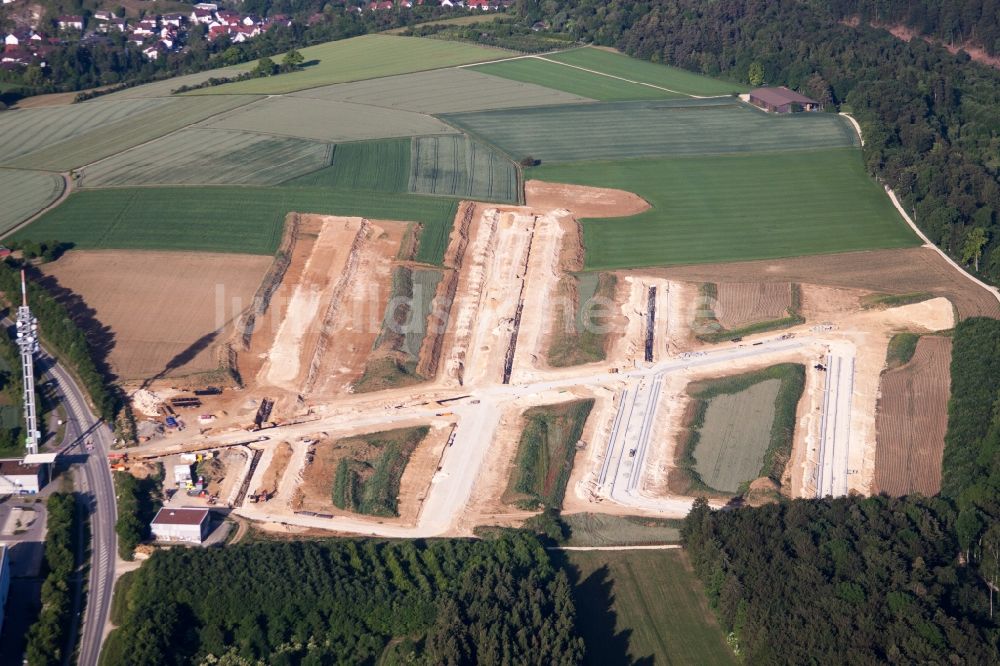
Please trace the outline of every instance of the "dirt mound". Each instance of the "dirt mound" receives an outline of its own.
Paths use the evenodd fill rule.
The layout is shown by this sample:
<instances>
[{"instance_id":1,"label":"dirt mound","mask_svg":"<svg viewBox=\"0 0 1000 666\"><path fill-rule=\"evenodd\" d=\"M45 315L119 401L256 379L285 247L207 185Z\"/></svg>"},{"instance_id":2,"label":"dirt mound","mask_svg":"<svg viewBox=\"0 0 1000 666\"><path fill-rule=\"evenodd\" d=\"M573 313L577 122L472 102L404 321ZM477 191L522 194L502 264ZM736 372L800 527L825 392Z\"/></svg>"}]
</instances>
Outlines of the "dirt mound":
<instances>
[{"instance_id":1,"label":"dirt mound","mask_svg":"<svg viewBox=\"0 0 1000 666\"><path fill-rule=\"evenodd\" d=\"M948 298L956 307L961 318L976 316L1000 317L1000 304L991 293L973 283L953 268L934 249L921 247L904 249L856 252L767 260L644 269L634 272L690 282L800 282L848 288L857 288L894 294L905 294L923 291Z\"/></svg>"},{"instance_id":2,"label":"dirt mound","mask_svg":"<svg viewBox=\"0 0 1000 666\"><path fill-rule=\"evenodd\" d=\"M536 180L530 180L525 183L526 205L538 211L564 209L568 210L577 218L621 217L634 215L649 209L650 204L634 193L616 189L553 183Z\"/></svg>"}]
</instances>

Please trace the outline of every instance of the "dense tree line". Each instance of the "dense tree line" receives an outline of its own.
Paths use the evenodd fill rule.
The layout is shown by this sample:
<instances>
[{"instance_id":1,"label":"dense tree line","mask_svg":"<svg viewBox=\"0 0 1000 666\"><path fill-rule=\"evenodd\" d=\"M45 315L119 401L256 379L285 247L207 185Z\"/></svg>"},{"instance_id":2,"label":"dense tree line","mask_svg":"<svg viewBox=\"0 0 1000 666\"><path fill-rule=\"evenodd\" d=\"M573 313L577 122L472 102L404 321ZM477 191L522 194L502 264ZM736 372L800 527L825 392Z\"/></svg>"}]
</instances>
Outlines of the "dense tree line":
<instances>
[{"instance_id":1,"label":"dense tree line","mask_svg":"<svg viewBox=\"0 0 1000 666\"><path fill-rule=\"evenodd\" d=\"M389 663L456 664L572 664L582 660L582 641L576 634L571 587L564 572L555 568L539 542L525 534L509 534L491 541L451 540L388 542L353 540L258 543L211 550L179 549L158 552L138 571L127 589L123 623L108 639L103 664L128 664L257 663L279 666L297 664L374 663L381 657Z\"/></svg>"},{"instance_id":2,"label":"dense tree line","mask_svg":"<svg viewBox=\"0 0 1000 666\"><path fill-rule=\"evenodd\" d=\"M31 281L27 283L29 300L33 314L37 317L42 340L72 368L96 407L101 418L110 421L116 416L119 400L117 392L105 384L104 378L97 368L85 336L64 307L43 288ZM8 302L18 304L20 297L20 267L5 261L0 263L0 289L6 296Z\"/></svg>"},{"instance_id":3,"label":"dense tree line","mask_svg":"<svg viewBox=\"0 0 1000 666\"><path fill-rule=\"evenodd\" d=\"M909 0L830 0L830 9L845 19L857 17L863 21L882 25L901 24L910 27L920 34L955 44L969 44L981 47L989 53L1000 53L1000 0Z\"/></svg>"},{"instance_id":4,"label":"dense tree line","mask_svg":"<svg viewBox=\"0 0 1000 666\"><path fill-rule=\"evenodd\" d=\"M697 573L705 583L711 605L747 664L852 663L997 663L1000 658L1000 633L990 611L985 589L972 568L959 564L954 511L945 499L853 497L830 500L798 500L752 509L713 511L700 499L685 522L683 536Z\"/></svg>"},{"instance_id":5,"label":"dense tree line","mask_svg":"<svg viewBox=\"0 0 1000 666\"><path fill-rule=\"evenodd\" d=\"M118 538L118 546L119 556L126 560L132 560L137 546L149 537L150 524L161 504L160 498L162 492L163 470L161 465L158 475L139 479L128 472L115 472L113 476L117 503L118 520L115 527Z\"/></svg>"},{"instance_id":6,"label":"dense tree line","mask_svg":"<svg viewBox=\"0 0 1000 666\"><path fill-rule=\"evenodd\" d=\"M986 318L971 318L958 323L954 335L951 370L952 387L942 473L942 495L954 500L958 505L957 537L968 561L979 569L984 579L997 583L1000 552L1000 321Z\"/></svg>"},{"instance_id":7,"label":"dense tree line","mask_svg":"<svg viewBox=\"0 0 1000 666\"><path fill-rule=\"evenodd\" d=\"M433 23L415 26L404 32L405 36L430 37L459 41L465 41L527 53L537 53L571 46L570 39L567 35L549 33L548 31L537 31L513 18L503 17L489 21L458 25L454 24Z\"/></svg>"},{"instance_id":8,"label":"dense tree line","mask_svg":"<svg viewBox=\"0 0 1000 666\"><path fill-rule=\"evenodd\" d=\"M432 5L376 12L345 12L344 7L315 2L256 2L249 0L240 6L241 11L263 15L291 11L294 21L292 26L279 25L244 43L232 43L227 36L208 41L203 25L193 28L185 50L163 54L156 61L145 58L140 47L128 42L125 34L109 34L97 40L73 42L54 50L46 58L47 67L30 66L21 72L0 71L0 81L23 85L22 95L82 90L99 86L129 86L278 55L292 49L409 25L443 16L461 16L465 11ZM322 12L322 19L309 23L312 12Z\"/></svg>"},{"instance_id":9,"label":"dense tree line","mask_svg":"<svg viewBox=\"0 0 1000 666\"><path fill-rule=\"evenodd\" d=\"M72 605L72 579L76 566L75 558L76 528L76 497L70 493L52 493L47 502L47 526L44 557L45 566L48 572L42 586L41 595L42 608L39 618L30 628L27 638L26 654L29 666L57 666L63 663L70 624L73 620Z\"/></svg>"},{"instance_id":10,"label":"dense tree line","mask_svg":"<svg viewBox=\"0 0 1000 666\"><path fill-rule=\"evenodd\" d=\"M1000 126L1000 72L920 41L902 42L883 30L845 25L821 0L719 0L711 3L690 0L519 0L518 10L528 23L545 17L553 27L578 39L618 48L635 57L747 83L753 70L766 84L790 86L826 103L828 110L850 109L862 125L865 137L864 154L868 170L892 186L930 238L957 259L991 280L1000 280L1000 180L997 173ZM997 23L996 16L984 20L985 27Z\"/></svg>"}]
</instances>

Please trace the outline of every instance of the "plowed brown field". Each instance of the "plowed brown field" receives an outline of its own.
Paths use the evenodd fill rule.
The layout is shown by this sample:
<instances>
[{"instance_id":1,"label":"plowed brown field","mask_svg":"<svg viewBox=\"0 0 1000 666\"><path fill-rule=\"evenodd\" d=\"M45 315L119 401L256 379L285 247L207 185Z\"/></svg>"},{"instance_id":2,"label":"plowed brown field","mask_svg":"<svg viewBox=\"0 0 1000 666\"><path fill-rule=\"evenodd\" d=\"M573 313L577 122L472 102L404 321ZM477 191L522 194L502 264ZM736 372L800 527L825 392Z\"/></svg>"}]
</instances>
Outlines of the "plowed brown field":
<instances>
[{"instance_id":1,"label":"plowed brown field","mask_svg":"<svg viewBox=\"0 0 1000 666\"><path fill-rule=\"evenodd\" d=\"M791 283L723 283L718 285L718 301L715 308L716 319L729 331L752 324L780 319L786 316L791 304Z\"/></svg>"},{"instance_id":2,"label":"plowed brown field","mask_svg":"<svg viewBox=\"0 0 1000 666\"><path fill-rule=\"evenodd\" d=\"M156 377L175 377L213 370L218 367L217 346L229 339L235 321L250 301L272 259L268 256L203 253L134 251L73 250L57 261L40 267L50 280L46 286L59 296L86 330L95 347L105 351L112 370L121 380L144 380Z\"/></svg>"},{"instance_id":3,"label":"plowed brown field","mask_svg":"<svg viewBox=\"0 0 1000 666\"><path fill-rule=\"evenodd\" d=\"M784 259L696 265L642 270L637 273L693 282L713 282L721 284L728 282L800 282L900 294L924 291L946 297L955 304L961 318L980 315L1000 318L1000 303L988 292L961 275L931 248L920 248L844 253Z\"/></svg>"},{"instance_id":4,"label":"plowed brown field","mask_svg":"<svg viewBox=\"0 0 1000 666\"><path fill-rule=\"evenodd\" d=\"M896 496L917 493L932 495L940 490L942 457L947 420L947 405L950 389L951 338L926 336L921 338L911 361L902 367L887 372L882 376L876 418L877 442L873 491Z\"/></svg>"}]
</instances>

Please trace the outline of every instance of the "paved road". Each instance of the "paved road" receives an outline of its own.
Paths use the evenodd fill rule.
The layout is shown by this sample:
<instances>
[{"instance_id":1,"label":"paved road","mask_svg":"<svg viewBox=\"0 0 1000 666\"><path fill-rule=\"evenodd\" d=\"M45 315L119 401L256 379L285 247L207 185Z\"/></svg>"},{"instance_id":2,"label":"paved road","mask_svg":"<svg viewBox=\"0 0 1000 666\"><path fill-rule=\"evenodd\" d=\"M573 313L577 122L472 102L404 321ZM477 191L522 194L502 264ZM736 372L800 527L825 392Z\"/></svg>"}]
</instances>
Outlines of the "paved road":
<instances>
[{"instance_id":1,"label":"paved road","mask_svg":"<svg viewBox=\"0 0 1000 666\"><path fill-rule=\"evenodd\" d=\"M820 451L816 473L816 496L820 498L828 496L838 497L847 495L848 488L849 462L853 391L855 368L855 358L834 354L827 357L824 393L820 431Z\"/></svg>"},{"instance_id":2,"label":"paved road","mask_svg":"<svg viewBox=\"0 0 1000 666\"><path fill-rule=\"evenodd\" d=\"M726 365L738 360L799 349L822 341L811 337L791 339L769 339L760 344L723 347L717 350L670 358L648 367L641 367L618 373L592 372L514 385L494 385L470 390L467 397L448 406L458 421L455 443L446 450L416 526L403 526L341 517L329 518L273 512L265 505L248 505L236 510L237 514L260 520L271 520L291 525L397 538L425 538L439 535L451 528L467 504L497 427L502 404L518 398L583 386L626 385L626 399L622 400L615 430L611 437L602 475L608 485L608 495L614 502L674 516L687 515L693 498L652 498L640 494L638 471L644 462L657 407L661 380L665 374L689 368ZM441 407L430 408L409 408L363 412L346 422L342 416L322 418L309 423L275 429L272 438L302 436L321 430L332 432L362 425L378 425L431 419ZM247 433L241 432L206 439L219 443L247 438ZM637 449L635 457L627 455L631 448Z\"/></svg>"},{"instance_id":3,"label":"paved road","mask_svg":"<svg viewBox=\"0 0 1000 666\"><path fill-rule=\"evenodd\" d=\"M98 420L89 409L85 396L67 371L54 360L42 354L47 371L56 382L58 393L67 413L67 441L74 443L67 453L83 455L84 442L89 439L93 442L94 450L87 456L79 477L79 492L88 498L92 543L89 579L78 662L82 666L93 666L97 663L104 635L104 630L109 614L114 581L117 541L115 530L117 515L113 484L106 457L112 441L112 434L109 428Z\"/></svg>"}]
</instances>

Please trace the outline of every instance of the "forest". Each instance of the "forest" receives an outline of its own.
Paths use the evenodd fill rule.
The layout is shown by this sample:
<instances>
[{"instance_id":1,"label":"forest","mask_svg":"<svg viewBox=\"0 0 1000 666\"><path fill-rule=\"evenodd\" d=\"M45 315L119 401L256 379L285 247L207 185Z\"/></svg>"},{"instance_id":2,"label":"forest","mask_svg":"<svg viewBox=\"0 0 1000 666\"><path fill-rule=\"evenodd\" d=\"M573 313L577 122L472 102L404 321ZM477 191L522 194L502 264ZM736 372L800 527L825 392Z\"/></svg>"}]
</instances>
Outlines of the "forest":
<instances>
[{"instance_id":1,"label":"forest","mask_svg":"<svg viewBox=\"0 0 1000 666\"><path fill-rule=\"evenodd\" d=\"M519 0L517 8L527 23L542 19L578 40L615 47L637 58L669 64L712 76L741 81L755 84L786 85L824 102L828 111L849 110L861 124L865 138L864 155L868 171L892 187L929 238L973 271L990 280L1000 280L1000 178L1000 71L971 62L967 53L953 54L919 40L904 42L884 31L863 25L855 29L840 20L846 10L835 13L822 1L724 0L708 3L696 0ZM976 27L983 33L998 30L1000 12L981 18Z\"/></svg>"},{"instance_id":2,"label":"forest","mask_svg":"<svg viewBox=\"0 0 1000 666\"><path fill-rule=\"evenodd\" d=\"M47 574L42 586L41 594L42 608L39 618L30 628L27 638L26 656L31 666L56 666L64 663L66 643L73 617L72 583L76 568L75 547L78 531L76 527L76 497L71 493L56 492L50 495L46 503L47 515L47 527L44 551L44 561Z\"/></svg>"},{"instance_id":3,"label":"forest","mask_svg":"<svg viewBox=\"0 0 1000 666\"><path fill-rule=\"evenodd\" d=\"M996 620L991 619L985 587L972 568L959 563L954 511L945 500L914 497L897 499L880 497L800 500L735 511L711 511L704 500L697 501L682 530L686 549L725 630L733 633L732 641L747 664L853 663L997 663L1000 658Z\"/></svg>"},{"instance_id":4,"label":"forest","mask_svg":"<svg viewBox=\"0 0 1000 666\"><path fill-rule=\"evenodd\" d=\"M1000 331L1000 320L972 317L959 323L954 332L951 399L940 497L887 497L798 500L740 511L714 512L700 499L686 521L682 537L723 626L732 632L747 663L820 663L838 661L841 655L850 653L855 662L954 663L997 663L1000 658L1000 628L994 615L1000 572Z\"/></svg>"},{"instance_id":5,"label":"forest","mask_svg":"<svg viewBox=\"0 0 1000 666\"><path fill-rule=\"evenodd\" d=\"M999 572L996 558L1000 550L1000 321L987 318L970 318L959 323L955 329L951 370L952 385L942 472L942 495L954 501L959 509L957 528L959 544L967 559L982 570L984 576L996 583Z\"/></svg>"},{"instance_id":6,"label":"forest","mask_svg":"<svg viewBox=\"0 0 1000 666\"><path fill-rule=\"evenodd\" d=\"M949 0L945 3L938 0L831 0L828 4L831 10L844 19L856 17L865 22L880 25L902 24L914 29L918 34L958 45L967 44L982 48L991 55L1000 53L1000 7L998 0Z\"/></svg>"},{"instance_id":7,"label":"forest","mask_svg":"<svg viewBox=\"0 0 1000 666\"><path fill-rule=\"evenodd\" d=\"M116 603L118 628L109 636L102 658L103 665L144 664L240 663L273 665L406 663L431 664L577 664L583 658L583 642L576 632L572 587L564 571L555 567L541 544L529 534L509 532L495 539L411 541L339 540L248 543L221 549L174 549L157 552L131 577Z\"/></svg>"}]
</instances>

